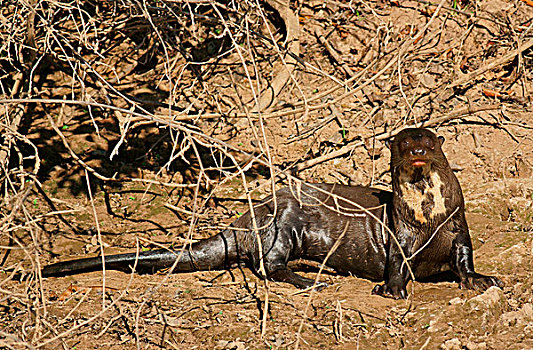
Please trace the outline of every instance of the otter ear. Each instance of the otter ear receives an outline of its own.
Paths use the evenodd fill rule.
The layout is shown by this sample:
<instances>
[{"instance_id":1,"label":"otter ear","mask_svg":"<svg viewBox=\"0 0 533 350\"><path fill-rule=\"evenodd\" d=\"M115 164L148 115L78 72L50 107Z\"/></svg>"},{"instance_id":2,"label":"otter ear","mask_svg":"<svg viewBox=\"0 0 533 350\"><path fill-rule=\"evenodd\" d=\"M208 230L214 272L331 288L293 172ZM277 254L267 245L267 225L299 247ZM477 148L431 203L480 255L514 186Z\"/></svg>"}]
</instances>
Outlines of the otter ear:
<instances>
[{"instance_id":1,"label":"otter ear","mask_svg":"<svg viewBox=\"0 0 533 350\"><path fill-rule=\"evenodd\" d=\"M384 142L386 147L390 149L391 147L391 146L393 139L391 138L387 139Z\"/></svg>"},{"instance_id":2,"label":"otter ear","mask_svg":"<svg viewBox=\"0 0 533 350\"><path fill-rule=\"evenodd\" d=\"M443 136L438 136L438 140L439 139L441 145L444 143L445 139Z\"/></svg>"}]
</instances>

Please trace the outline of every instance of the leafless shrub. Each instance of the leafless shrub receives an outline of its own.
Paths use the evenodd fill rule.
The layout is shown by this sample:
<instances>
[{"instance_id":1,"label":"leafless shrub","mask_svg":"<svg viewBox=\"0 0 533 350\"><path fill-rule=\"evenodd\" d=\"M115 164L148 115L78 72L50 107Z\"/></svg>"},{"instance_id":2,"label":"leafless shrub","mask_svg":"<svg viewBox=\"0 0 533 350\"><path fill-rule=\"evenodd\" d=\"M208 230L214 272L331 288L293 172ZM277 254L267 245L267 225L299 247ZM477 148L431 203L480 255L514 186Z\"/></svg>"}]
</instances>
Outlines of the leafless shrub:
<instances>
[{"instance_id":1,"label":"leafless shrub","mask_svg":"<svg viewBox=\"0 0 533 350\"><path fill-rule=\"evenodd\" d=\"M518 117L517 109L530 103L531 65L532 27L526 11L508 19L475 7L473 13L417 3L426 25L392 23L387 20L387 10L374 3L356 2L323 5L270 1L224 1L202 0L164 1L3 1L0 11L0 176L2 193L0 227L4 279L0 284L0 307L9 323L0 334L0 345L12 348L58 344L71 335L118 307L122 295L110 302L103 293L102 310L78 324L47 315L47 301L39 274L46 242L45 223L51 218L60 221L77 209L62 205L43 190L42 182L53 169L48 156L61 148L62 156L84 172L81 193L98 184L142 183L148 188L186 189L194 202L187 208L173 206L190 218L189 238L211 197L234 180L238 180L242 199L252 206L252 189L272 192L280 181L312 177L311 168L366 147L373 170L362 175L366 182L386 183L386 175L375 170L387 166L383 157L375 164L382 148L379 142L393 135L405 125L435 126L488 111L501 111L505 116L485 121L505 130L506 126L532 127ZM72 135L81 134L90 127L98 146L88 154ZM334 171L325 179L353 183L361 179L343 171L358 165L347 161L340 171ZM22 272L26 277L23 290L13 292L4 287ZM272 126L292 129L282 143L273 135ZM143 309L141 304L136 313L123 316L136 325ZM479 47L475 54L466 55L462 48L467 44ZM144 162L151 172L145 177L130 169L142 168ZM461 34L447 38L448 32L461 29ZM248 176L252 171L257 179L249 183ZM342 329L338 327L336 336L343 340ZM101 234L95 210L96 231ZM45 208L36 208L36 203L46 203ZM138 327L132 331L139 342ZM267 314L264 310L263 333Z\"/></svg>"}]
</instances>

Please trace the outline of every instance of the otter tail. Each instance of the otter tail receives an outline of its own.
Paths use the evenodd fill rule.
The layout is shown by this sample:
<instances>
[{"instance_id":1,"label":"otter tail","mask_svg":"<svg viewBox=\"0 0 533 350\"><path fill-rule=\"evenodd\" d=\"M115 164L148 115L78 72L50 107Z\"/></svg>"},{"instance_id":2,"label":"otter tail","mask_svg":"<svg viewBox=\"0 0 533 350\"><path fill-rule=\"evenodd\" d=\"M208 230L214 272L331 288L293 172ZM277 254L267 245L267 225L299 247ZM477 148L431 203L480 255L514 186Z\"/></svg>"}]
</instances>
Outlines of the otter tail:
<instances>
[{"instance_id":1,"label":"otter tail","mask_svg":"<svg viewBox=\"0 0 533 350\"><path fill-rule=\"evenodd\" d=\"M238 252L233 233L227 231L212 237L195 243L182 249L170 250L162 249L132 253L112 255L105 256L105 269L129 272L134 271L141 274L150 274L166 268L171 268L178 260L172 272L188 272L206 270L218 270L227 268L238 261ZM61 262L45 266L41 272L43 277L63 276L102 270L102 257L93 257Z\"/></svg>"}]
</instances>

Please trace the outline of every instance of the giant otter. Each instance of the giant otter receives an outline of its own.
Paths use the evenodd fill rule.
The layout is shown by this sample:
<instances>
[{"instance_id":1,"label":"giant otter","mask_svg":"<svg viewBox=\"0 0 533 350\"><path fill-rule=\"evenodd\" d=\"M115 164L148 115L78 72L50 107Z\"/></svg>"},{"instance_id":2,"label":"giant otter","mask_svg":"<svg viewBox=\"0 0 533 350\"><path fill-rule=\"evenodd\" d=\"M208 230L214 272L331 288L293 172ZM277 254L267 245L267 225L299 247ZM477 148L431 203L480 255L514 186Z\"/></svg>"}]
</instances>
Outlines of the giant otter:
<instances>
[{"instance_id":1,"label":"giant otter","mask_svg":"<svg viewBox=\"0 0 533 350\"><path fill-rule=\"evenodd\" d=\"M105 269L144 273L150 273L174 266L172 272L185 272L231 268L242 261L258 274L262 255L266 275L270 280L290 283L299 288L314 286L314 281L296 274L286 266L290 260L301 258L322 262L331 249L326 265L339 272L386 283L374 287L371 293L394 298L406 298L406 286L412 275L405 264L406 257L415 279L425 279L449 270L457 277L462 288L484 290L491 286L503 286L498 278L479 274L474 271L472 245L465 217L462 190L441 149L442 139L426 129L405 129L395 136L391 145L392 192L367 187L324 184L293 186L283 188L254 207L255 221L258 228L262 251L260 252L250 212L245 213L227 229L212 237L175 251L165 249L105 256ZM68 275L102 269L102 257L95 257L62 262L46 266L42 270L43 277Z\"/></svg>"}]
</instances>

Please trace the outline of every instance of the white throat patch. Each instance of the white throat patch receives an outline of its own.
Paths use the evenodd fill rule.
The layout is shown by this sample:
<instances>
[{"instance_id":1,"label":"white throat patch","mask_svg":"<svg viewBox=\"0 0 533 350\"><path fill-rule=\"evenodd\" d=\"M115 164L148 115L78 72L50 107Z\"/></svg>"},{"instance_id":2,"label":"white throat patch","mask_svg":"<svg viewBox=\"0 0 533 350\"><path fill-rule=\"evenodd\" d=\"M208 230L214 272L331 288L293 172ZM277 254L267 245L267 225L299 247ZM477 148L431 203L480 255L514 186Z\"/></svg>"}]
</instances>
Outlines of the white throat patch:
<instances>
[{"instance_id":1,"label":"white throat patch","mask_svg":"<svg viewBox=\"0 0 533 350\"><path fill-rule=\"evenodd\" d=\"M424 214L423 204L432 203L432 206L429 217L433 218L438 215L446 213L445 199L442 195L441 189L444 184L437 172L432 171L430 174L430 178L433 186L431 186L426 182L422 191L407 181L400 181L400 188L403 200L414 213L415 220L423 224L428 222ZM429 194L431 194L432 200L429 195Z\"/></svg>"}]
</instances>

